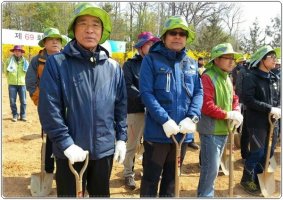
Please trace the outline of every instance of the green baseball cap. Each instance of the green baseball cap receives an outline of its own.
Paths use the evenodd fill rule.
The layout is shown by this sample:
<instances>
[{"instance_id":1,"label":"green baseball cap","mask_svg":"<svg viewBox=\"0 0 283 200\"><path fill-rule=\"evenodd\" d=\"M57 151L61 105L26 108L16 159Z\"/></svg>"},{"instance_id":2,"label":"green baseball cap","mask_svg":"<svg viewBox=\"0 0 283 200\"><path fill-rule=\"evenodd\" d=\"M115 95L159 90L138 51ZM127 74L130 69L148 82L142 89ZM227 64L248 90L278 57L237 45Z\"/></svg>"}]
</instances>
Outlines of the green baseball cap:
<instances>
[{"instance_id":1,"label":"green baseball cap","mask_svg":"<svg viewBox=\"0 0 283 200\"><path fill-rule=\"evenodd\" d=\"M251 57L250 62L250 66L252 67L256 67L256 66L263 58L266 54L272 51L274 51L276 55L277 58L280 58L281 56L281 50L278 46L278 48L274 48L274 50L271 46L267 45L265 46L264 46L258 49Z\"/></svg>"},{"instance_id":2,"label":"green baseball cap","mask_svg":"<svg viewBox=\"0 0 283 200\"><path fill-rule=\"evenodd\" d=\"M161 38L168 30L177 29L175 28L180 28L188 32L187 43L189 44L193 42L195 38L195 34L193 26L189 26L185 18L186 17L180 16L171 16L165 21L164 26L161 32Z\"/></svg>"},{"instance_id":3,"label":"green baseball cap","mask_svg":"<svg viewBox=\"0 0 283 200\"><path fill-rule=\"evenodd\" d=\"M99 44L101 44L105 42L109 37L112 30L112 25L110 17L106 11L90 3L78 3L75 8L73 17L69 25L68 30L68 38L69 36L72 40L74 38L74 34L73 29L74 23L77 17L85 15L90 15L98 18L102 21L103 29L102 36L99 42Z\"/></svg>"},{"instance_id":4,"label":"green baseball cap","mask_svg":"<svg viewBox=\"0 0 283 200\"><path fill-rule=\"evenodd\" d=\"M63 35L61 35L58 29L54 28L46 28L44 31L43 37L38 43L38 44L40 47L44 47L44 39L47 38L60 38L62 42L62 46L65 46L67 43L67 41Z\"/></svg>"},{"instance_id":5,"label":"green baseball cap","mask_svg":"<svg viewBox=\"0 0 283 200\"><path fill-rule=\"evenodd\" d=\"M242 56L242 54L234 51L232 45L229 43L221 43L223 44L219 44L212 48L211 53L211 58L209 62L205 65L205 68L209 68L212 67L213 63L212 61L216 58L226 54L232 54L234 55L234 59L237 59Z\"/></svg>"}]
</instances>

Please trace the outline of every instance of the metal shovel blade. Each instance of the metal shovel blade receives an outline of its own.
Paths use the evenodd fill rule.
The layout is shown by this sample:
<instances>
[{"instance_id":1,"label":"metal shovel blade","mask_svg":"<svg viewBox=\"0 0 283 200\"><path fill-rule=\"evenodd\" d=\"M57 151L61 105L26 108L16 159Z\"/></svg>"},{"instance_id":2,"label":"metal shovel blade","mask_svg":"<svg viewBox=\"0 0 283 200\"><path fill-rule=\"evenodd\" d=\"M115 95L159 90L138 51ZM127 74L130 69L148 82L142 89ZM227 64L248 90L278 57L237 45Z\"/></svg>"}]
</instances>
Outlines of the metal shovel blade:
<instances>
[{"instance_id":1,"label":"metal shovel blade","mask_svg":"<svg viewBox=\"0 0 283 200\"><path fill-rule=\"evenodd\" d=\"M269 173L274 172L275 172L277 165L276 161L274 156L272 156L269 161L268 172L271 172Z\"/></svg>"},{"instance_id":2,"label":"metal shovel blade","mask_svg":"<svg viewBox=\"0 0 283 200\"><path fill-rule=\"evenodd\" d=\"M240 143L241 138L241 134L234 134L234 143L237 148L241 148L241 141Z\"/></svg>"},{"instance_id":3,"label":"metal shovel blade","mask_svg":"<svg viewBox=\"0 0 283 200\"><path fill-rule=\"evenodd\" d=\"M258 177L261 191L264 197L270 197L275 191L275 184L274 173L264 172L260 174L258 174Z\"/></svg>"},{"instance_id":4,"label":"metal shovel blade","mask_svg":"<svg viewBox=\"0 0 283 200\"><path fill-rule=\"evenodd\" d=\"M40 197L44 197L48 196L51 192L52 191L52 187L53 177L54 177L53 173L46 173L44 169L45 167L45 161L46 143L46 134L43 134L42 140L41 153L41 168L40 173L33 173L31 176L30 190L32 196Z\"/></svg>"},{"instance_id":5,"label":"metal shovel blade","mask_svg":"<svg viewBox=\"0 0 283 200\"><path fill-rule=\"evenodd\" d=\"M227 147L225 145L224 149L221 159L220 164L220 168L221 166L222 171L224 174L224 175L228 176L229 174L229 155L227 155L226 150Z\"/></svg>"},{"instance_id":6,"label":"metal shovel blade","mask_svg":"<svg viewBox=\"0 0 283 200\"><path fill-rule=\"evenodd\" d=\"M31 195L35 197L44 197L48 196L51 192L52 191L53 175L54 177L53 173L35 173L31 175L31 179L30 186Z\"/></svg>"}]
</instances>

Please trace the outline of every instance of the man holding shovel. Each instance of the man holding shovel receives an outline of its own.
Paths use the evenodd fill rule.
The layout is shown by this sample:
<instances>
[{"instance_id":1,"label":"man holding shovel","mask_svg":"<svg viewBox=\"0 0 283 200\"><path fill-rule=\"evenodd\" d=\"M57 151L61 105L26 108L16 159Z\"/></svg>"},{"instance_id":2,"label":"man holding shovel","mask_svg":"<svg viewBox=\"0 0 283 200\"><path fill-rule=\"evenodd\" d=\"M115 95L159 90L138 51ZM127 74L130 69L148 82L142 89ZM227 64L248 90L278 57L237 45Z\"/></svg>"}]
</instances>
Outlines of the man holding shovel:
<instances>
[{"instance_id":1,"label":"man holding shovel","mask_svg":"<svg viewBox=\"0 0 283 200\"><path fill-rule=\"evenodd\" d=\"M247 108L246 113L247 120L246 118L250 141L250 152L245 162L241 184L245 190L247 192L254 195L260 195L260 189L258 177L257 175L263 172L267 151L268 135L270 127L268 116L270 112L275 119L281 119L280 96L280 81L278 76L274 74L271 70L275 68L276 60L280 55L280 48L274 49L269 46L264 46L260 48L252 55L250 63L251 73L244 77L243 82L243 101ZM272 156L277 137L277 132L274 132L273 139L274 139L270 155ZM278 126L277 122L274 126Z\"/></svg>"},{"instance_id":2,"label":"man holding shovel","mask_svg":"<svg viewBox=\"0 0 283 200\"><path fill-rule=\"evenodd\" d=\"M204 96L201 119L198 125L198 131L200 135L201 149L201 164L200 177L197 192L197 197L214 197L214 185L218 172L221 158L228 136L228 132L227 120L232 120L232 126L239 127L243 120L243 118L239 110L240 109L238 99L233 90L233 86L228 74L235 68L235 61L239 55L239 54L234 51L230 43L223 43L214 47L211 52L211 60L206 65L207 70L201 76L204 92Z\"/></svg>"},{"instance_id":3,"label":"man holding shovel","mask_svg":"<svg viewBox=\"0 0 283 200\"><path fill-rule=\"evenodd\" d=\"M110 58L107 50L100 45L109 38L112 28L110 17L106 11L89 3L78 3L75 8L71 22L68 28L68 35L72 40L67 45L61 53L49 56L40 83L39 114L40 119L43 129L48 135L53 144L53 152L56 158L56 175L57 193L58 197L74 197L77 195L75 178L69 167L69 162L73 165L76 171L80 171L83 167L87 154L87 150L89 153L89 161L85 172L82 179L82 188L84 194L85 186L90 197L110 197L110 177L113 163L113 159L122 164L125 157L127 136L126 132L127 102L127 94L123 71L117 62Z\"/></svg>"},{"instance_id":4,"label":"man holding shovel","mask_svg":"<svg viewBox=\"0 0 283 200\"><path fill-rule=\"evenodd\" d=\"M193 41L195 37L195 33L188 25L185 18L181 16L171 16L165 22L161 34L161 40L153 45L150 49L149 53L143 58L140 75L140 91L142 100L146 108L146 117L144 135L143 174L141 182L140 197L172 197L177 195L174 190L177 184L175 181L176 160L182 161L185 155L186 149L188 142L192 141L192 135L195 131L200 114L203 97L203 92L197 65L195 61L187 56L185 46ZM181 159L176 159L176 146L172 139L173 134L178 142L185 136L182 134L186 134L184 142L181 148ZM162 175L159 192L159 195L157 194L160 177Z\"/></svg>"}]
</instances>

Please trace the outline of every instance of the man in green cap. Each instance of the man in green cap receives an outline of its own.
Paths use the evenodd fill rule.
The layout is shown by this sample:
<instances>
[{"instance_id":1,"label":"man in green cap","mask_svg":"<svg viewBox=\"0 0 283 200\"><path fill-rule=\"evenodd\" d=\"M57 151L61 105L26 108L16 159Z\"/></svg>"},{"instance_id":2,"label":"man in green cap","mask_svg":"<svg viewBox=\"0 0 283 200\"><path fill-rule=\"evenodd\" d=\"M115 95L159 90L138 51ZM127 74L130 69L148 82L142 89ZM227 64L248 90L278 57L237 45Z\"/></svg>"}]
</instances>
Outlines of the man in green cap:
<instances>
[{"instance_id":1,"label":"man in green cap","mask_svg":"<svg viewBox=\"0 0 283 200\"><path fill-rule=\"evenodd\" d=\"M84 164L85 159L89 159L88 165L83 177L83 195L86 188L90 197L110 197L110 190L109 186L113 160L123 163L126 151L127 129L126 121L127 113L127 94L123 71L117 62L110 58L107 50L100 45L106 41L110 35L112 27L110 17L106 11L89 3L78 3L75 8L74 15L68 28L68 36L72 39L60 53L48 57L40 82L40 90L38 110L40 119L44 132L46 132L53 144L53 152L56 158L56 175L57 193L58 197L76 197L76 183L75 178L68 165L69 161L74 166L75 170L80 171Z\"/></svg>"},{"instance_id":2,"label":"man in green cap","mask_svg":"<svg viewBox=\"0 0 283 200\"><path fill-rule=\"evenodd\" d=\"M177 142L184 141L181 146L180 166L183 161L188 143L192 141L193 135L196 130L196 125L200 116L203 98L203 91L196 61L187 56L185 46L193 41L195 37L195 33L191 30L183 16L171 16L165 22L161 34L161 41L157 42L150 48L149 53L143 59L140 72L140 79L139 83L141 99L146 108L144 135L143 176L141 182L140 197L169 197L178 196L175 192L175 174L176 153L176 146L172 137L174 136ZM159 195L157 193L159 186ZM160 184L160 176L162 176Z\"/></svg>"},{"instance_id":3,"label":"man in green cap","mask_svg":"<svg viewBox=\"0 0 283 200\"><path fill-rule=\"evenodd\" d=\"M43 70L48 56L52 55L59 52L66 43L65 39L60 33L58 29L54 28L46 28L44 31L43 38L39 41L38 45L43 48L37 55L33 57L30 63L26 76L26 86L31 98L36 106L38 105L39 91L39 85ZM52 144L49 138L46 136L46 141L45 162L45 169L46 173L52 174L54 170L54 159L52 156ZM45 136L42 130L42 137L45 137Z\"/></svg>"},{"instance_id":4,"label":"man in green cap","mask_svg":"<svg viewBox=\"0 0 283 200\"><path fill-rule=\"evenodd\" d=\"M228 131L227 120L232 120L232 126L239 127L243 120L240 110L238 98L235 94L229 74L235 66L235 61L239 54L234 51L230 43L223 43L214 47L211 52L211 60L206 65L207 70L201 76L204 92L204 96L201 119L197 127L200 135L201 149L201 164L200 177L197 192L197 197L214 197L214 185L218 172L220 164L220 160L228 137Z\"/></svg>"},{"instance_id":5,"label":"man in green cap","mask_svg":"<svg viewBox=\"0 0 283 200\"><path fill-rule=\"evenodd\" d=\"M241 184L245 190L247 192L254 195L260 195L260 187L257 175L258 174L262 173L265 166L265 162L267 149L267 139L270 126L268 117L271 112L273 118L277 120L281 118L280 89L280 78L271 71L275 68L276 61L280 56L280 48L273 48L269 46L263 46L256 51L251 57L250 64L251 71L243 80L243 101L246 106L246 124L249 135L250 151L245 162ZM270 158L272 157L277 140L279 125L276 121L274 131Z\"/></svg>"}]
</instances>

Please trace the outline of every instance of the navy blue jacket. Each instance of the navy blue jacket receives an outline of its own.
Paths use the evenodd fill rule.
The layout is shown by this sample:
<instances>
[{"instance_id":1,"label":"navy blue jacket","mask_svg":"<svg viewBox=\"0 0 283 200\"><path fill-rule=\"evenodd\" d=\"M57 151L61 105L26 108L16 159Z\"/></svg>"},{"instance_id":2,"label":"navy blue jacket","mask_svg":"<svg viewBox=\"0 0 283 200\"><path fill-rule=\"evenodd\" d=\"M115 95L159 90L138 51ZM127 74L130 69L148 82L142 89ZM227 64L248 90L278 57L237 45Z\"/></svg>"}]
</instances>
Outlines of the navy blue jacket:
<instances>
[{"instance_id":1,"label":"navy blue jacket","mask_svg":"<svg viewBox=\"0 0 283 200\"><path fill-rule=\"evenodd\" d=\"M140 91L142 100L146 107L146 118L144 134L144 140L147 141L162 143L173 143L172 138L167 138L162 126L166 122L170 119L172 119L178 124L187 117L191 117L196 116L200 118L201 110L203 102L203 90L202 85L198 71L198 66L195 60L192 59L187 56L185 49L178 53L166 48L162 42L156 42L151 48L149 54L144 57L141 68L140 77ZM190 142L193 136L192 134L188 134L184 142L186 143ZM181 139L182 135L180 132L177 136L177 140Z\"/></svg>"},{"instance_id":2,"label":"navy blue jacket","mask_svg":"<svg viewBox=\"0 0 283 200\"><path fill-rule=\"evenodd\" d=\"M128 113L144 113L145 109L143 104L141 100L139 88L139 82L141 63L143 58L139 55L135 55L134 57L129 59L124 63L123 68L125 79L127 89L128 103Z\"/></svg>"},{"instance_id":3,"label":"navy blue jacket","mask_svg":"<svg viewBox=\"0 0 283 200\"><path fill-rule=\"evenodd\" d=\"M272 72L267 73L262 71L255 67L247 76L244 77L243 82L243 99L244 103L247 107L246 117L247 119L247 128L255 128L264 129L268 130L269 128L268 114L270 113L272 107L280 107L280 81L279 77Z\"/></svg>"},{"instance_id":4,"label":"navy blue jacket","mask_svg":"<svg viewBox=\"0 0 283 200\"><path fill-rule=\"evenodd\" d=\"M90 159L95 160L114 154L115 140L127 140L126 130L127 102L126 87L122 70L117 62L107 56L109 52L99 45L96 52L87 51L77 45L74 39L66 46L62 52L48 57L40 83L40 93L38 110L41 124L43 129L48 135L53 144L53 152L57 158L66 158L63 151L74 143L83 149L89 151Z\"/></svg>"}]
</instances>

